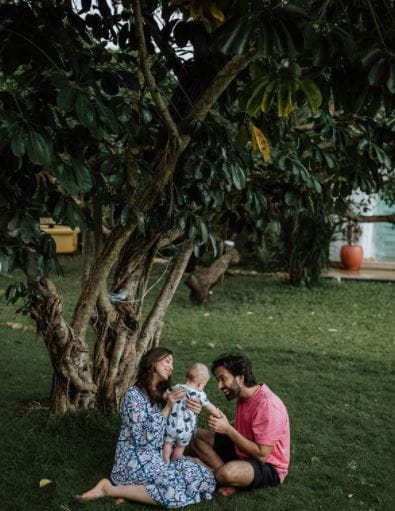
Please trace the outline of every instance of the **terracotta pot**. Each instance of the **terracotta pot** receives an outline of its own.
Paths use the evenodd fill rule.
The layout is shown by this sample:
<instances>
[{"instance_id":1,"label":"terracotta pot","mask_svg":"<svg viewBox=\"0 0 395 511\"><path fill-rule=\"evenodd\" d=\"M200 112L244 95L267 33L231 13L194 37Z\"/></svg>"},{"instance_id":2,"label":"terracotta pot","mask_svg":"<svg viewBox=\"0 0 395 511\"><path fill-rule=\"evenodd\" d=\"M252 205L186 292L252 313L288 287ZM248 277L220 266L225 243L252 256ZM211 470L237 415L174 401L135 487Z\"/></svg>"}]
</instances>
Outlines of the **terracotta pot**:
<instances>
[{"instance_id":1,"label":"terracotta pot","mask_svg":"<svg viewBox=\"0 0 395 511\"><path fill-rule=\"evenodd\" d=\"M340 258L343 265L345 269L350 270L359 270L363 259L363 247L359 245L345 245L341 247L340 254Z\"/></svg>"}]
</instances>

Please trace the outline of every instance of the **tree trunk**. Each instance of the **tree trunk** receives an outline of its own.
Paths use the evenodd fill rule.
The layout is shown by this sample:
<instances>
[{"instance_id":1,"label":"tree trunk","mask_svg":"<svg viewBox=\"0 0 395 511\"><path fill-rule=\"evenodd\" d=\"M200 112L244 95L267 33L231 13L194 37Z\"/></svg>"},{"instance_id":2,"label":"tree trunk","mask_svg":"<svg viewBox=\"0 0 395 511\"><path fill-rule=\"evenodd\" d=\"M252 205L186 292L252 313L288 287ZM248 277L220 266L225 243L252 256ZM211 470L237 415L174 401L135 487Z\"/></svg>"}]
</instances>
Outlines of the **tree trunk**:
<instances>
[{"instance_id":1,"label":"tree trunk","mask_svg":"<svg viewBox=\"0 0 395 511\"><path fill-rule=\"evenodd\" d=\"M75 336L72 328L63 320L63 302L54 285L49 279L43 279L36 285L41 296L35 299L30 309L31 317L35 320L38 332L42 335L50 357L54 373L50 398L50 407L52 412L64 413L70 411L85 410L95 405L96 386L93 382L92 373L92 365L87 347L79 338Z\"/></svg>"},{"instance_id":2,"label":"tree trunk","mask_svg":"<svg viewBox=\"0 0 395 511\"><path fill-rule=\"evenodd\" d=\"M210 294L210 290L215 286L231 264L237 264L239 261L239 252L234 248L228 248L224 254L216 260L208 267L204 267L200 266L196 267L195 273L187 279L186 284L190 289L190 298L192 302L199 305L207 302Z\"/></svg>"},{"instance_id":3,"label":"tree trunk","mask_svg":"<svg viewBox=\"0 0 395 511\"><path fill-rule=\"evenodd\" d=\"M142 320L142 307L154 258L158 244L150 241L143 251L136 253L130 252L129 257L125 249L114 278L114 285L113 300L119 300L111 305L111 309L105 308L98 304L97 309L97 315L91 322L96 335L96 340L94 358L94 380L97 387L97 404L105 412L117 411L123 393L134 381L137 367L142 355L152 347L158 345L163 323L163 317L179 284L192 250L191 244L186 241L175 260L151 310L143 323Z\"/></svg>"}]
</instances>

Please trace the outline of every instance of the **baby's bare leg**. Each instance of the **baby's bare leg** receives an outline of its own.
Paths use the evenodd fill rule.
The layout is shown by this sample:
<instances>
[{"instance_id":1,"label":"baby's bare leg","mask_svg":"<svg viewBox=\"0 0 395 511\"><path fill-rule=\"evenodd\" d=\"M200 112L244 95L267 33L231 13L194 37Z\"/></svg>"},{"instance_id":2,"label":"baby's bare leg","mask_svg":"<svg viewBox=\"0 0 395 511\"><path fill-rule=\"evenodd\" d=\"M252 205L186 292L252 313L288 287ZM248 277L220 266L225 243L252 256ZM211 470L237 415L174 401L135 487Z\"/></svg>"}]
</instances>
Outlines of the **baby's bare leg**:
<instances>
[{"instance_id":1,"label":"baby's bare leg","mask_svg":"<svg viewBox=\"0 0 395 511\"><path fill-rule=\"evenodd\" d=\"M183 456L186 446L181 446L183 445L176 444L171 457L171 461L175 461L179 459Z\"/></svg>"},{"instance_id":2,"label":"baby's bare leg","mask_svg":"<svg viewBox=\"0 0 395 511\"><path fill-rule=\"evenodd\" d=\"M163 458L166 463L169 463L172 458L173 444L171 443L165 442L163 448Z\"/></svg>"}]
</instances>

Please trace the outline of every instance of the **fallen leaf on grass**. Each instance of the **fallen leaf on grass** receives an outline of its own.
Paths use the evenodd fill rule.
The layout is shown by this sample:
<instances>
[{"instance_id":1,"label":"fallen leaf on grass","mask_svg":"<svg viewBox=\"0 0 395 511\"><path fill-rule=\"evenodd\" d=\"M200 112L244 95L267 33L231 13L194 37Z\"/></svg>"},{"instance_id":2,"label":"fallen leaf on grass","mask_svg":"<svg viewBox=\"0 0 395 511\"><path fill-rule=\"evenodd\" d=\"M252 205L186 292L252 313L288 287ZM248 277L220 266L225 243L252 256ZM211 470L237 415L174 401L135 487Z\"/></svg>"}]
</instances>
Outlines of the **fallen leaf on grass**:
<instances>
[{"instance_id":1,"label":"fallen leaf on grass","mask_svg":"<svg viewBox=\"0 0 395 511\"><path fill-rule=\"evenodd\" d=\"M206 312L202 315L205 317L211 316L210 315L210 313L208 312Z\"/></svg>"},{"instance_id":2,"label":"fallen leaf on grass","mask_svg":"<svg viewBox=\"0 0 395 511\"><path fill-rule=\"evenodd\" d=\"M328 328L328 332L336 332L339 330L332 328Z\"/></svg>"},{"instance_id":3,"label":"fallen leaf on grass","mask_svg":"<svg viewBox=\"0 0 395 511\"><path fill-rule=\"evenodd\" d=\"M41 479L39 482L39 487L41 488L47 486L47 485L52 483L52 481L48 479Z\"/></svg>"},{"instance_id":4,"label":"fallen leaf on grass","mask_svg":"<svg viewBox=\"0 0 395 511\"><path fill-rule=\"evenodd\" d=\"M23 329L24 325L20 323L14 322L6 322L5 325L6 326L9 328L17 330L18 329Z\"/></svg>"},{"instance_id":5,"label":"fallen leaf on grass","mask_svg":"<svg viewBox=\"0 0 395 511\"><path fill-rule=\"evenodd\" d=\"M254 312L250 311L246 311L248 312L245 314L250 315L254 315Z\"/></svg>"}]
</instances>

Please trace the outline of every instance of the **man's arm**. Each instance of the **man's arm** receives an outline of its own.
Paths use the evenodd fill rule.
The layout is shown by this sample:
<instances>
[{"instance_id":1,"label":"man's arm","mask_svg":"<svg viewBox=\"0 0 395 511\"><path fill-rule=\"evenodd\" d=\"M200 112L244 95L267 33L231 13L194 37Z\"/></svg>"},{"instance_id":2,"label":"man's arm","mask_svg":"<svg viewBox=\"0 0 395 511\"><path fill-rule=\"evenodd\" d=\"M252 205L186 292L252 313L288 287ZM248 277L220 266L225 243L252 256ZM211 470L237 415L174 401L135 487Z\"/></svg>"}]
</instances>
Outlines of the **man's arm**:
<instances>
[{"instance_id":1,"label":"man's arm","mask_svg":"<svg viewBox=\"0 0 395 511\"><path fill-rule=\"evenodd\" d=\"M255 458L262 463L265 463L271 452L273 447L268 445L258 444L248 439L238 432L229 422L225 415L220 410L221 417L217 418L212 415L208 418L208 426L211 431L218 433L226 434L238 448L250 456Z\"/></svg>"}]
</instances>

